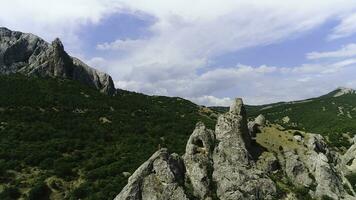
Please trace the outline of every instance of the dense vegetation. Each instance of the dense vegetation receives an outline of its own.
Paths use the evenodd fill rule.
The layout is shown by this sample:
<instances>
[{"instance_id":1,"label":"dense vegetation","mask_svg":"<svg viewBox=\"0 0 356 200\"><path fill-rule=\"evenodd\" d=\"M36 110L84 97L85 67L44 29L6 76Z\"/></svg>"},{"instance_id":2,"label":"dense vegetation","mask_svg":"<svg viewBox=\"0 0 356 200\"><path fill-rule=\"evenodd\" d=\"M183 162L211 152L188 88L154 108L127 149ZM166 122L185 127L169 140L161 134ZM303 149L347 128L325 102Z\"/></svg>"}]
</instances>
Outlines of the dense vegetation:
<instances>
[{"instance_id":1,"label":"dense vegetation","mask_svg":"<svg viewBox=\"0 0 356 200\"><path fill-rule=\"evenodd\" d=\"M111 199L117 194L127 182L128 173L133 173L135 169L151 156L159 147L167 147L172 151L180 153L184 151L185 144L197 121L202 119L210 128L214 126L216 115L207 109L202 108L184 99L155 96L151 96L119 90L117 95L113 97L107 96L76 82L59 79L51 79L31 78L18 75L12 76L0 76L0 199L15 199L21 196L30 199L72 199Z\"/></svg>"},{"instance_id":2,"label":"dense vegetation","mask_svg":"<svg viewBox=\"0 0 356 200\"><path fill-rule=\"evenodd\" d=\"M253 118L262 113L270 122L279 124L287 128L304 130L308 132L318 133L326 137L331 145L345 151L350 145L349 139L356 135L356 94L347 94L337 97L332 97L335 92L331 92L330 94L317 98L302 101L283 103L279 103L257 106L246 106L247 112L250 118ZM223 112L228 109L224 107L214 107L213 109L219 112Z\"/></svg>"}]
</instances>

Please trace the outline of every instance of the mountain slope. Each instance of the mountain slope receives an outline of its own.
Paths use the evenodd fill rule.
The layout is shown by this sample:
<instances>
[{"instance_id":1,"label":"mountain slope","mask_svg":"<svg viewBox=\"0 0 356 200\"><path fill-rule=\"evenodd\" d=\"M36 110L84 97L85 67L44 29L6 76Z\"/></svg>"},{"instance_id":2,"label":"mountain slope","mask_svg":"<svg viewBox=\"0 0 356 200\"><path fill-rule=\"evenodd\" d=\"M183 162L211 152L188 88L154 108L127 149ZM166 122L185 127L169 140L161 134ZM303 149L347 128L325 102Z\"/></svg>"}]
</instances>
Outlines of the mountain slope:
<instances>
[{"instance_id":1,"label":"mountain slope","mask_svg":"<svg viewBox=\"0 0 356 200\"><path fill-rule=\"evenodd\" d=\"M338 89L320 97L298 101L288 102L283 102L257 106L246 106L250 118L253 118L262 113L270 122L279 124L287 128L298 129L320 134L326 137L328 141L332 146L340 148L344 150L351 145L350 141L356 133L356 94L353 89L338 88ZM221 112L226 111L227 107L219 107L211 109Z\"/></svg>"},{"instance_id":2,"label":"mountain slope","mask_svg":"<svg viewBox=\"0 0 356 200\"><path fill-rule=\"evenodd\" d=\"M204 121L209 127L213 127L216 117L213 112L202 108L184 99L154 96L150 96L119 90L115 96L104 95L96 90L78 82L62 79L27 77L20 75L0 76L0 199L8 199L12 195L39 199L39 197L55 199L112 199L121 188L126 184L128 174L131 173L159 147L167 147L179 153L184 152L184 145L197 121Z\"/></svg>"},{"instance_id":3,"label":"mountain slope","mask_svg":"<svg viewBox=\"0 0 356 200\"><path fill-rule=\"evenodd\" d=\"M114 94L115 90L113 82L110 76L106 74L93 69L78 59L70 56L66 53L60 40L56 39L50 44L37 36L31 34L14 31L8 30L10 29L0 27L0 74L21 73L27 75L45 77L61 77L79 81L110 95Z\"/></svg>"},{"instance_id":4,"label":"mountain slope","mask_svg":"<svg viewBox=\"0 0 356 200\"><path fill-rule=\"evenodd\" d=\"M244 107L240 98L236 99L229 111L219 116L214 130L207 129L203 123L198 123L187 143L185 154L181 157L176 154L170 154L167 149L160 149L147 161L141 165L129 179L128 183L120 193L116 196L115 200L140 200L144 199L173 200L177 199L184 200L192 199L201 200L219 199L224 200L258 200L262 199L269 200L275 199L288 200L310 200L314 199L321 200L351 200L356 198L354 187L355 181L349 175L356 172L354 161L356 145L352 146L344 156L329 148L321 135L292 130L284 130L279 125L267 124L261 115L252 122L257 125L255 129L249 130Z\"/></svg>"}]
</instances>

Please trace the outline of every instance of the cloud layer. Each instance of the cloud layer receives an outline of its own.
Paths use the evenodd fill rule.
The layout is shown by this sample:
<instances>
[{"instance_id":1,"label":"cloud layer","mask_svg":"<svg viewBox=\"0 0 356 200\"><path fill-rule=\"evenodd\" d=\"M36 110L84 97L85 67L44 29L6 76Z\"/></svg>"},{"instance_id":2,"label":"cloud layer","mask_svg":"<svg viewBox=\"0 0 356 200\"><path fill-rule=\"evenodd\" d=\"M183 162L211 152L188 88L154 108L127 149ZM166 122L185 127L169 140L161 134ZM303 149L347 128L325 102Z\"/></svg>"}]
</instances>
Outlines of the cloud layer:
<instances>
[{"instance_id":1,"label":"cloud layer","mask_svg":"<svg viewBox=\"0 0 356 200\"><path fill-rule=\"evenodd\" d=\"M325 39L331 41L352 35L356 32L355 19L356 4L349 0L304 0L294 1L274 0L268 1L246 0L198 0L194 1L182 0L81 0L46 1L42 0L28 1L24 0L5 1L0 9L0 23L11 28L35 33L49 39L59 36L63 38L68 49L86 60L91 64L109 73L114 77L116 86L125 89L154 94L184 97L204 105L227 105L234 96L243 96L247 103L256 104L287 100L292 100L315 96L341 85L356 87L354 77L350 74L355 74L356 44L347 44L339 49L325 52L306 52L306 58L311 61L299 66L249 66L239 63L229 66L222 65L213 58L232 52L272 44L280 43L312 31L331 20L339 22ZM86 51L82 46L83 41L78 33L86 24L100 24L102 19L116 13L124 13L142 18L142 13L156 20L148 28L150 35L143 38L122 38L97 44L96 49L101 56L91 58L86 56Z\"/></svg>"}]
</instances>

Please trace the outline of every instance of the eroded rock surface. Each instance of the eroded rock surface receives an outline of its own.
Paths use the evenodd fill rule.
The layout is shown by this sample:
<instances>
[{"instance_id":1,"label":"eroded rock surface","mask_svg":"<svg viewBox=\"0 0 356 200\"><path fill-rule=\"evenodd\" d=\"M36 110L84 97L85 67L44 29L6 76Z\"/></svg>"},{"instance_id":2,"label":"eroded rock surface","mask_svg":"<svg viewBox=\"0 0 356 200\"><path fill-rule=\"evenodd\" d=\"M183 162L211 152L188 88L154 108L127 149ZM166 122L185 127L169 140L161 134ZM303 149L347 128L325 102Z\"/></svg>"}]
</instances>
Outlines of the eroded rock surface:
<instances>
[{"instance_id":1,"label":"eroded rock surface","mask_svg":"<svg viewBox=\"0 0 356 200\"><path fill-rule=\"evenodd\" d=\"M229 112L219 117L215 131L207 129L203 123L198 123L195 129L189 139L186 146L186 151L183 157L184 165L181 166L179 162L167 162L159 168L160 173L152 173L157 170L152 163L159 162L156 160L170 160L169 158L161 159L161 157L169 157L167 152L161 150L157 152L131 176L127 185L115 199L117 200L132 199L173 199L184 199L189 198L206 200L217 199L272 199L276 191L275 183L263 172L258 170L248 150L251 146L251 140L248 130L245 110L241 99L236 99ZM174 173L171 171L177 171L180 173ZM183 187L180 183L184 183Z\"/></svg>"},{"instance_id":2,"label":"eroded rock surface","mask_svg":"<svg viewBox=\"0 0 356 200\"><path fill-rule=\"evenodd\" d=\"M219 116L214 131L207 128L203 123L199 122L188 140L185 153L181 158L174 154L170 155L166 149L159 150L130 177L127 185L114 200L139 200L152 199L163 200L167 199L232 200L288 199L305 199L307 195L315 199L356 199L351 186L346 179L342 170L350 170L345 163L351 164L355 159L356 144L341 158L339 154L329 149L327 144L321 135L276 129L270 124L264 127L265 121L261 115L254 121L261 129L256 138L251 138L248 128L245 110L241 99L236 99L228 112ZM295 139L295 135L301 136L301 140ZM281 185L283 186L285 191L281 191Z\"/></svg>"},{"instance_id":3,"label":"eroded rock surface","mask_svg":"<svg viewBox=\"0 0 356 200\"><path fill-rule=\"evenodd\" d=\"M63 45L59 39L56 39L50 44L37 36L31 34L14 31L0 27L0 74L6 74L19 73L27 75L45 77L60 77L75 80L95 88L104 93L111 95L115 93L115 88L112 80L110 76L104 73L98 71L90 67L78 59L70 56L65 52Z\"/></svg>"},{"instance_id":4,"label":"eroded rock surface","mask_svg":"<svg viewBox=\"0 0 356 200\"><path fill-rule=\"evenodd\" d=\"M170 155L167 151L167 149L161 149L153 154L150 159L138 168L133 175L129 178L128 183L123 189L119 195L114 200L136 200L140 199L161 200L165 199L167 200L188 199L183 187L185 170L183 164L183 162L179 156L174 154Z\"/></svg>"}]
</instances>

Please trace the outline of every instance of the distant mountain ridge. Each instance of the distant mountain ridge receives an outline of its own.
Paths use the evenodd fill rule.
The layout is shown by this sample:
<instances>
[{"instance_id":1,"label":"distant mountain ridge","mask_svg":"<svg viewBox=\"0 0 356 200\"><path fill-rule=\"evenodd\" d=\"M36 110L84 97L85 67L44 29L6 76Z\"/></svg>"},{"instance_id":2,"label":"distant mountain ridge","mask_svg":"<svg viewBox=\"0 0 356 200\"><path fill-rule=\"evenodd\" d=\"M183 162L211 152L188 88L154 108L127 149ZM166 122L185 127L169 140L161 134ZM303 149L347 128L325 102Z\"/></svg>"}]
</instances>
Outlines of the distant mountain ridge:
<instances>
[{"instance_id":1,"label":"distant mountain ridge","mask_svg":"<svg viewBox=\"0 0 356 200\"><path fill-rule=\"evenodd\" d=\"M12 31L4 27L0 27L0 74L6 74L19 73L32 76L49 77L60 77L75 80L95 88L106 94L113 95L115 92L114 84L111 77L107 74L98 71L90 67L78 59L70 56L67 54L61 41L57 38L50 44L37 36L29 33L24 33L16 31Z\"/></svg>"},{"instance_id":2,"label":"distant mountain ridge","mask_svg":"<svg viewBox=\"0 0 356 200\"><path fill-rule=\"evenodd\" d=\"M342 96L348 94L356 94L356 90L355 90L351 88L342 87L338 87L337 89L333 91L326 95L336 97Z\"/></svg>"}]
</instances>

